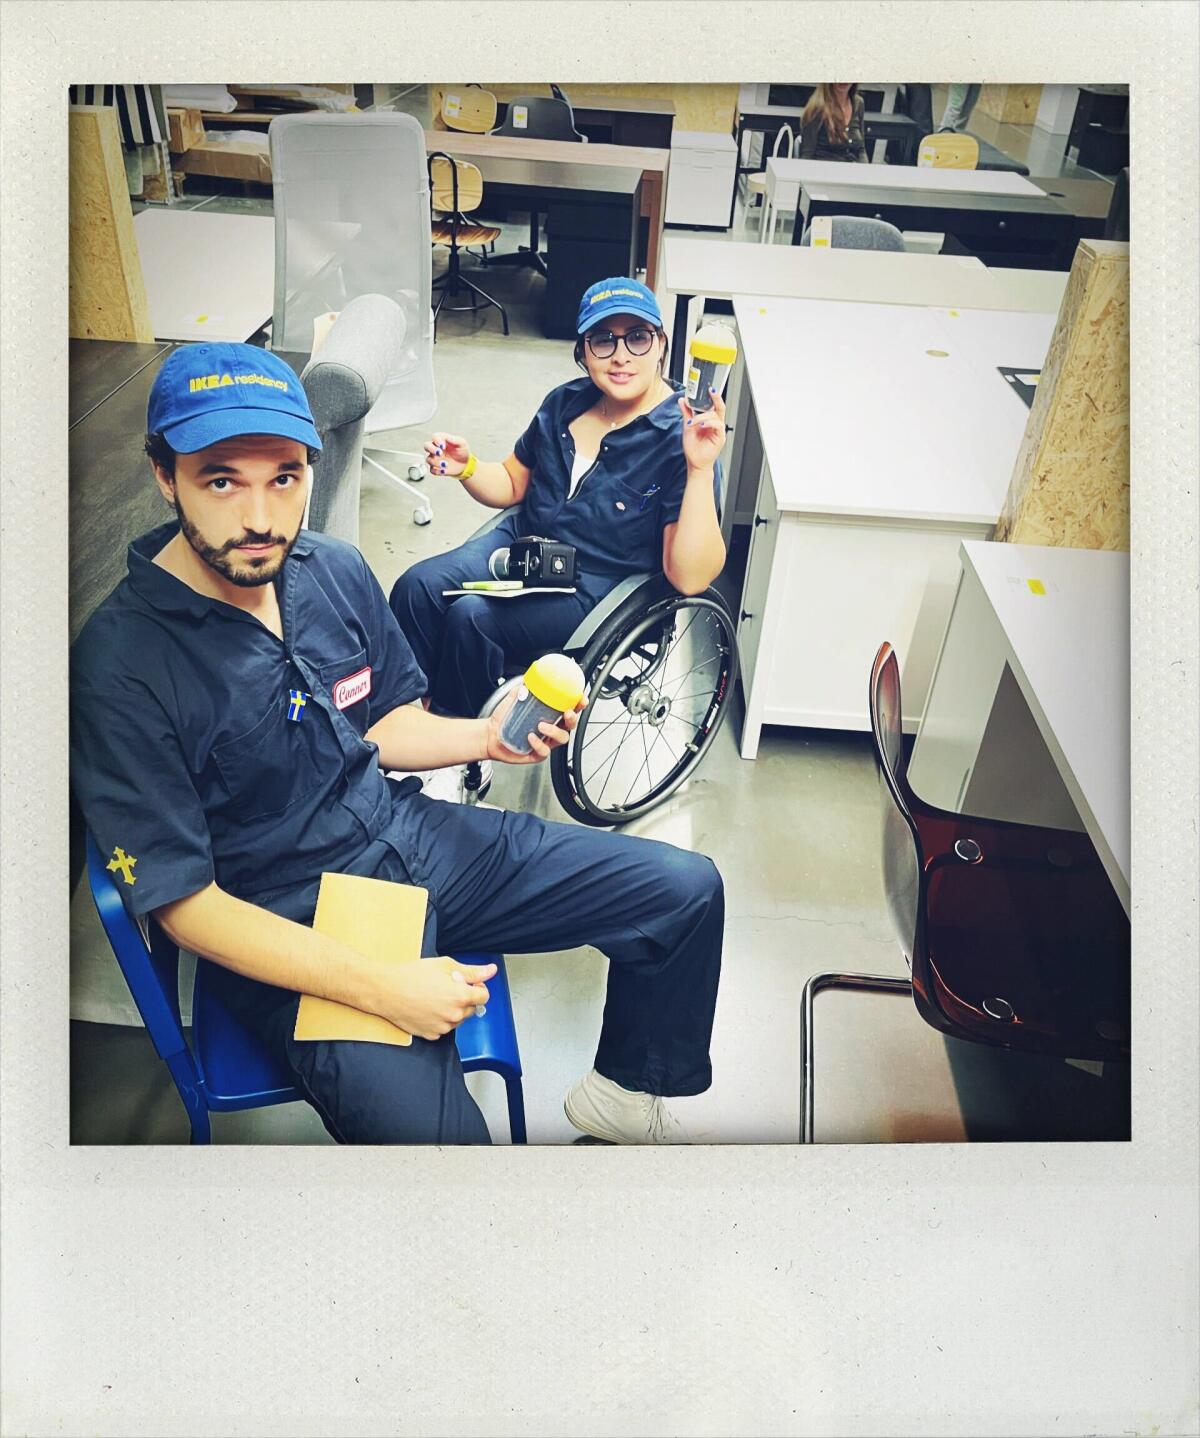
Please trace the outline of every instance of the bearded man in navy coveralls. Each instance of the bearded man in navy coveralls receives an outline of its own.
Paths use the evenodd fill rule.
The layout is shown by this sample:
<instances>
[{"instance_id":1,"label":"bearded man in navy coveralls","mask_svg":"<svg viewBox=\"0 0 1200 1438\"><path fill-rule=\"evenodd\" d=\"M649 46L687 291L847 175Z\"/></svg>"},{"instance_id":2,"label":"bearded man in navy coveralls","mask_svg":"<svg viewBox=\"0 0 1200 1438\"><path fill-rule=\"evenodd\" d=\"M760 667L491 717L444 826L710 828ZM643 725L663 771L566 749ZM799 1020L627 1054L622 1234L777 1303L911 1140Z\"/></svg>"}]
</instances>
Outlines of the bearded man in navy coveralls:
<instances>
[{"instance_id":1,"label":"bearded man in navy coveralls","mask_svg":"<svg viewBox=\"0 0 1200 1438\"><path fill-rule=\"evenodd\" d=\"M567 1116L579 1130L615 1142L668 1142L677 1131L661 1099L706 1090L723 929L723 885L710 859L668 845L425 796L416 777L394 780L384 774L483 760L532 764L569 739L576 715L540 726L527 757L504 748L498 733L508 705L487 720L445 718L420 708L427 682L361 554L348 544L301 529L311 461L321 447L301 385L278 357L243 344L180 348L163 366L149 399L147 446L156 480L177 518L130 544L128 575L93 614L71 650L72 785L99 849L125 857L116 878L130 913L154 916L172 941L215 962L225 997L282 1060L335 1139L346 1142L488 1142L487 1128L465 1086L452 1031L486 998L493 966L465 966L435 956L450 951L553 951L593 943L611 960L596 1065L566 1095ZM320 876L329 870L424 886L430 895L422 962L380 967L311 928ZM411 1046L293 1038L300 993L326 997L384 1017L415 1035Z\"/></svg>"}]
</instances>

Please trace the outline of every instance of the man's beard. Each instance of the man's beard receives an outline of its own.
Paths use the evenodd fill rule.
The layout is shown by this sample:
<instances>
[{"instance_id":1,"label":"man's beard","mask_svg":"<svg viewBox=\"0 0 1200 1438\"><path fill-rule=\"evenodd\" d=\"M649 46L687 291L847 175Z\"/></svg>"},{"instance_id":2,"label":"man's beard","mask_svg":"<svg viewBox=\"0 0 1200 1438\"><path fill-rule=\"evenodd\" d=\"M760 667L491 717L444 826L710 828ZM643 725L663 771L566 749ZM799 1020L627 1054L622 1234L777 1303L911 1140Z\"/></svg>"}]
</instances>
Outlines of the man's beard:
<instances>
[{"instance_id":1,"label":"man's beard","mask_svg":"<svg viewBox=\"0 0 1200 1438\"><path fill-rule=\"evenodd\" d=\"M211 546L187 515L180 503L176 486L174 504L182 533L196 554L212 569L224 579L240 587L257 587L273 581L280 572L298 537L299 527L290 540L282 535L258 535L247 533L218 547ZM249 569L236 567L232 557L240 545L269 544L283 545L282 550L256 560L241 557L241 563L251 565Z\"/></svg>"}]
</instances>

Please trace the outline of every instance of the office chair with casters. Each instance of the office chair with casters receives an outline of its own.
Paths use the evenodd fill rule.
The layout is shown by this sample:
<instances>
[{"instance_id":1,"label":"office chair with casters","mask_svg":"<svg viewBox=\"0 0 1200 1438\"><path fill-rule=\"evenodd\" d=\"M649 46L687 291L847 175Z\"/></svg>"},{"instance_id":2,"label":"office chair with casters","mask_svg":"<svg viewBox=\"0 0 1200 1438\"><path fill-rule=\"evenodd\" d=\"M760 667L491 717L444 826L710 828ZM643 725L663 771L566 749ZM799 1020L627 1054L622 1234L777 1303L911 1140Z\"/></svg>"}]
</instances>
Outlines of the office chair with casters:
<instances>
[{"instance_id":1,"label":"office chair with casters","mask_svg":"<svg viewBox=\"0 0 1200 1438\"><path fill-rule=\"evenodd\" d=\"M411 485L426 476L424 452L393 449L372 440L382 432L425 423L435 412L437 401L433 370L431 223L424 132L413 116L390 112L343 114L315 112L277 117L269 129L273 182L275 230L275 290L272 349L308 353L315 320L328 313L346 311L352 299L371 294L388 296L402 311L405 329L392 368L365 422L364 461L417 499L414 522L425 525L433 517L429 501Z\"/></svg>"},{"instance_id":2,"label":"office chair with casters","mask_svg":"<svg viewBox=\"0 0 1200 1438\"><path fill-rule=\"evenodd\" d=\"M979 163L980 147L977 138L965 132L943 131L924 136L919 143L917 167L933 168L976 169Z\"/></svg>"},{"instance_id":3,"label":"office chair with casters","mask_svg":"<svg viewBox=\"0 0 1200 1438\"><path fill-rule=\"evenodd\" d=\"M923 802L909 786L902 729L899 666L891 644L884 643L872 665L869 698L872 734L883 808L883 880L889 914L911 978L821 972L809 978L802 997L801 1142L814 1141L814 1000L827 989L910 995L922 1020L946 1035L1011 1050L1093 1061L1128 1061L1130 1050L1130 924L1091 842L1085 833L982 818L937 809Z\"/></svg>"},{"instance_id":4,"label":"office chair with casters","mask_svg":"<svg viewBox=\"0 0 1200 1438\"><path fill-rule=\"evenodd\" d=\"M524 139L536 139L583 143L587 138L575 130L572 108L565 99L542 96L518 96L508 102L504 122L490 132L494 135ZM548 272L545 261L540 252L539 212L530 210L530 245L519 247L516 253L490 256L488 265L520 265L534 268L544 275Z\"/></svg>"},{"instance_id":5,"label":"office chair with casters","mask_svg":"<svg viewBox=\"0 0 1200 1438\"><path fill-rule=\"evenodd\" d=\"M182 1021L178 995L178 950L151 918L144 919L145 930L126 910L115 880L90 833L86 837L88 879L93 900L115 956L158 1055L167 1066L188 1115L193 1146L211 1142L210 1113L252 1109L301 1100L303 1096L252 1030L248 1029L222 998L218 966L198 959L192 998L192 1040L189 1046ZM503 957L495 954L456 954L458 962L473 964L498 963L498 972L488 984L488 1004L456 1029L456 1043L464 1072L486 1069L498 1073L505 1082L512 1143L526 1142L521 1066Z\"/></svg>"},{"instance_id":6,"label":"office chair with casters","mask_svg":"<svg viewBox=\"0 0 1200 1438\"><path fill-rule=\"evenodd\" d=\"M466 216L482 202L483 188L481 173L476 165L434 151L429 158L430 185L433 207L444 214L431 227L432 243L449 245L450 250L447 271L433 282L433 288L439 292L434 311L435 340L437 320L443 309L474 314L478 312L481 300L501 312L504 334L510 333L505 307L461 273L460 247L492 244L501 232L497 227L471 224ZM450 306L446 300L459 296L465 289L473 296L471 303Z\"/></svg>"},{"instance_id":7,"label":"office chair with casters","mask_svg":"<svg viewBox=\"0 0 1200 1438\"><path fill-rule=\"evenodd\" d=\"M661 573L630 576L620 581L582 620L560 649L582 667L589 700L567 745L552 751L549 762L553 789L565 812L588 826L612 826L638 819L666 801L696 770L723 724L736 682L738 663L736 625L723 597L713 586L696 596L680 595ZM517 683L536 654L522 655L483 706L480 717L487 717ZM462 796L469 802L479 797L481 772L478 764L466 766ZM476 533L485 534L517 509L500 512Z\"/></svg>"},{"instance_id":8,"label":"office chair with casters","mask_svg":"<svg viewBox=\"0 0 1200 1438\"><path fill-rule=\"evenodd\" d=\"M473 84L465 87L448 87L443 90L441 102L435 121L435 128L468 133L489 133L496 124L497 104L496 95Z\"/></svg>"},{"instance_id":9,"label":"office chair with casters","mask_svg":"<svg viewBox=\"0 0 1200 1438\"><path fill-rule=\"evenodd\" d=\"M905 245L902 233L897 227L886 221L867 217L843 216L831 216L829 247L864 250L905 252ZM812 246L814 224L820 221L808 223L800 242L802 247Z\"/></svg>"}]
</instances>

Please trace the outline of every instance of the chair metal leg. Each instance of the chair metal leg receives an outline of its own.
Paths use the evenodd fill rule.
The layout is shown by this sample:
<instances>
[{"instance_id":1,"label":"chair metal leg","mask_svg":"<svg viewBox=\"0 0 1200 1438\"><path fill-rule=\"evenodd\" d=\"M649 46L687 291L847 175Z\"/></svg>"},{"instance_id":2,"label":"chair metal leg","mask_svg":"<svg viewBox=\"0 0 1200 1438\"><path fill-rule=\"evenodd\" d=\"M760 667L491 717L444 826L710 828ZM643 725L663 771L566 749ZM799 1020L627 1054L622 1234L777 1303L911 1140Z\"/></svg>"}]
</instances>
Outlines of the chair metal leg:
<instances>
[{"instance_id":1,"label":"chair metal leg","mask_svg":"<svg viewBox=\"0 0 1200 1438\"><path fill-rule=\"evenodd\" d=\"M363 461L382 473L407 492L417 501L417 508L414 512L414 521L419 525L428 524L432 518L432 508L427 498L407 481L401 478L391 470L371 457L364 446ZM403 453L399 451L376 450L381 453Z\"/></svg>"},{"instance_id":2,"label":"chair metal leg","mask_svg":"<svg viewBox=\"0 0 1200 1438\"><path fill-rule=\"evenodd\" d=\"M813 1007L816 996L827 989L837 989L899 995L912 998L911 980L885 976L832 972L813 974L805 985L802 997L801 1026L800 1143L814 1143L814 1072Z\"/></svg>"},{"instance_id":3,"label":"chair metal leg","mask_svg":"<svg viewBox=\"0 0 1200 1438\"><path fill-rule=\"evenodd\" d=\"M526 1144L527 1140L522 1081L519 1076L511 1077L505 1076L507 1104L510 1129L510 1139L512 1144Z\"/></svg>"},{"instance_id":4,"label":"chair metal leg","mask_svg":"<svg viewBox=\"0 0 1200 1438\"><path fill-rule=\"evenodd\" d=\"M490 305L496 307L501 313L503 325L503 331L505 335L509 335L509 324L506 310L502 304L464 276L460 275L459 280L461 285L477 294Z\"/></svg>"}]
</instances>

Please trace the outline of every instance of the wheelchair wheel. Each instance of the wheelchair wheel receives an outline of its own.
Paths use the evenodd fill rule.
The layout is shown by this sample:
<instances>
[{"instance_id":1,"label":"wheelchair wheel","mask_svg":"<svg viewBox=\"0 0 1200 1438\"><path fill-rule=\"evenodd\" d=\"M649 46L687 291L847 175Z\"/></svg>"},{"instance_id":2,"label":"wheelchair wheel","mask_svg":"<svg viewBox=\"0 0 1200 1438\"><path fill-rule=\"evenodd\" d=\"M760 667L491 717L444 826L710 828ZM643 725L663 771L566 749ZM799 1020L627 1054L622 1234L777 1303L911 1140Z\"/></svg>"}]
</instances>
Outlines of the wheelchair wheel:
<instances>
[{"instance_id":1,"label":"wheelchair wheel","mask_svg":"<svg viewBox=\"0 0 1200 1438\"><path fill-rule=\"evenodd\" d=\"M736 633L731 615L715 592L690 597L672 593L636 615L618 613L597 635L581 660L590 697L569 745L553 752L550 763L554 791L568 814L590 825L619 825L649 812L679 787L702 758L722 724L737 674Z\"/></svg>"}]
</instances>

